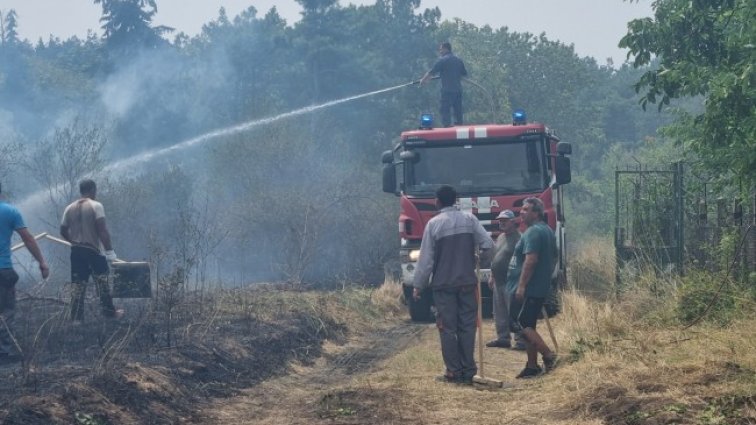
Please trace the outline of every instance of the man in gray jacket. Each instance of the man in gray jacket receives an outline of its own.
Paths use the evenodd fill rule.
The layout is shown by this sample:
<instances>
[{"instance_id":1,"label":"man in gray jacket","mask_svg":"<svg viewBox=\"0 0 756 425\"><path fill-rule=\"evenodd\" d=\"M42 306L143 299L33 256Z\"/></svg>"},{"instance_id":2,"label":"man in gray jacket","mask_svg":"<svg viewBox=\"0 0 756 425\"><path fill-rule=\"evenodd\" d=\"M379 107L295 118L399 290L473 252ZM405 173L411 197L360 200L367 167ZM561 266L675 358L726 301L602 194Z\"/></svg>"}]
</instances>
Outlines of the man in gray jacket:
<instances>
[{"instance_id":1,"label":"man in gray jacket","mask_svg":"<svg viewBox=\"0 0 756 425\"><path fill-rule=\"evenodd\" d=\"M478 249L489 250L494 246L493 240L474 215L461 211L454 206L457 195L453 187L444 184L436 192L436 204L440 211L430 220L425 228L421 244L421 251L414 278L413 296L418 299L423 289L431 287L436 310L437 326L439 330L442 354L447 371L437 379L445 382L470 384L478 369L474 360L474 351L477 310L477 294L476 256Z\"/></svg>"}]
</instances>

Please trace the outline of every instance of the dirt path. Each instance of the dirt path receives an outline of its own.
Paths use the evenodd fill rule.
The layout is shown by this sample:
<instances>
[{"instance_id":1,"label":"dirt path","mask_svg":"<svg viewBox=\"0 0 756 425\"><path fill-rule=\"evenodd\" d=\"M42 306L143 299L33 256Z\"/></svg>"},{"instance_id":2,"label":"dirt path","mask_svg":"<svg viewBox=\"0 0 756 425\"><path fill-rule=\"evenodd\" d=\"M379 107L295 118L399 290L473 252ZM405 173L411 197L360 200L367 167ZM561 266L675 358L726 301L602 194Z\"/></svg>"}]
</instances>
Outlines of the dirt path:
<instances>
[{"instance_id":1,"label":"dirt path","mask_svg":"<svg viewBox=\"0 0 756 425\"><path fill-rule=\"evenodd\" d=\"M341 347L328 343L324 348L325 355L311 365L292 365L291 372L285 376L268 380L232 398L217 402L201 412L201 423L216 424L370 424L429 423L446 423L445 418L433 418L425 399L435 393L461 392L463 398L475 397L480 391L435 382L433 376L442 369L435 325L400 323L370 334L357 336ZM486 368L490 376L512 378L524 361L524 353L498 349L486 349ZM490 322L485 327L485 340L493 333ZM431 389L428 393L418 393L414 386Z\"/></svg>"},{"instance_id":2,"label":"dirt path","mask_svg":"<svg viewBox=\"0 0 756 425\"><path fill-rule=\"evenodd\" d=\"M361 335L340 346L327 343L324 349L325 354L312 365L292 364L291 372L285 376L266 381L255 387L246 390L240 395L223 401L203 411L203 423L216 424L293 424L334 423L334 419L340 416L348 419L347 423L386 423L387 416L381 413L383 409L392 409L387 399L389 394L368 394L362 390L349 390L355 380L378 369L383 361L416 342L429 326L407 323L400 323L367 335ZM367 406L361 402L360 412L370 412L370 417L364 417L348 406L351 398L370 401Z\"/></svg>"}]
</instances>

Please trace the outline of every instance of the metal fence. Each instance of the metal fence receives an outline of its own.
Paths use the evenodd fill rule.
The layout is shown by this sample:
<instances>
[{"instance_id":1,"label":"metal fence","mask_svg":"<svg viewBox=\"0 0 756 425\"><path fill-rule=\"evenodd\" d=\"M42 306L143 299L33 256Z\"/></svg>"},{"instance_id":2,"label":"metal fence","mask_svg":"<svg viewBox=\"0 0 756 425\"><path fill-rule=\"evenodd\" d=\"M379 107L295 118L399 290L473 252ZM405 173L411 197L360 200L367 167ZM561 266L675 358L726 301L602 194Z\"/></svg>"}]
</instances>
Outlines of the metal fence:
<instances>
[{"instance_id":1,"label":"metal fence","mask_svg":"<svg viewBox=\"0 0 756 425\"><path fill-rule=\"evenodd\" d=\"M697 198L694 210L687 213L686 232L689 236L686 245L687 261L697 267L712 271L725 271L730 273L730 277L746 282L750 275L756 273L756 217L756 194L753 194L748 204L738 197L717 197L711 200L703 196Z\"/></svg>"},{"instance_id":2,"label":"metal fence","mask_svg":"<svg viewBox=\"0 0 756 425\"><path fill-rule=\"evenodd\" d=\"M730 277L746 282L756 271L756 193L751 193L748 200L741 198L742 190L729 193L686 170L683 163L675 163L670 166L652 169L639 165L615 171L615 247L617 263L616 278L619 284L627 271L644 267L653 267L657 272L683 274L687 268L692 267L714 271L729 271Z\"/></svg>"}]
</instances>

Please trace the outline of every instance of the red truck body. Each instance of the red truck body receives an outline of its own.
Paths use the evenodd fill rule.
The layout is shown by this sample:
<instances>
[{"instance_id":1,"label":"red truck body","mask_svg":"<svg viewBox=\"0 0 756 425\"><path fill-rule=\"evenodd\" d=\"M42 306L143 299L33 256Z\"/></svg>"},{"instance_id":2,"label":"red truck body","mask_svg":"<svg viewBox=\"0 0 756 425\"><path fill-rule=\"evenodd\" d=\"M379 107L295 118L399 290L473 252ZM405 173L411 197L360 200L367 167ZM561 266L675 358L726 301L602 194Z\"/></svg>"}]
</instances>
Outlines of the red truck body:
<instances>
[{"instance_id":1,"label":"red truck body","mask_svg":"<svg viewBox=\"0 0 756 425\"><path fill-rule=\"evenodd\" d=\"M458 191L458 208L472 212L495 239L500 233L496 216L506 208L518 213L527 197L537 197L544 202L546 221L555 232L561 250L559 265L563 272L565 266L563 196L561 185L569 182L569 160L565 155L572 153L569 144L562 142L541 123L517 123L511 124L468 125L445 128L424 128L402 132L400 139L393 150L384 153L384 191L400 196L399 234L401 241L400 256L405 294L409 294L411 283L425 225L436 214L435 191L441 184L450 184ZM407 296L411 317L416 320L429 319L432 300L429 295L427 300L416 301ZM484 313L490 313L490 300L484 299ZM489 270L483 265L482 278L487 279Z\"/></svg>"}]
</instances>

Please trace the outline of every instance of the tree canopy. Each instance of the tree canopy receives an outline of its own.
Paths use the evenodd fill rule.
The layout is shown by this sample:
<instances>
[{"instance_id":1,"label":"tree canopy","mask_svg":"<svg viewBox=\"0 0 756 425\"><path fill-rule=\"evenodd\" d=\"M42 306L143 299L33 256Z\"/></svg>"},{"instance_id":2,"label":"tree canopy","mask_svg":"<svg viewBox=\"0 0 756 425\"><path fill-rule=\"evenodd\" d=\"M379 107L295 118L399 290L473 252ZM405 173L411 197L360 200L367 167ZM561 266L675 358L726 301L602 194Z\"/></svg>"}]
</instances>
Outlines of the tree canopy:
<instances>
[{"instance_id":1,"label":"tree canopy","mask_svg":"<svg viewBox=\"0 0 756 425\"><path fill-rule=\"evenodd\" d=\"M17 20L17 14L14 9L10 9L4 16L0 11L0 42L3 44L15 44L20 41L18 35L17 29L18 25Z\"/></svg>"},{"instance_id":2,"label":"tree canopy","mask_svg":"<svg viewBox=\"0 0 756 425\"><path fill-rule=\"evenodd\" d=\"M531 121L543 122L573 146L573 182L568 189L572 231L609 231L609 213L594 207L608 203L614 185L606 181L620 159L665 142L656 129L672 120L668 112L643 112L631 85L655 68L624 66L615 69L577 55L573 47L544 36L443 19L439 8L421 9L419 0L379 0L370 5L344 7L332 0L302 0L302 19L290 25L273 8L262 13L252 6L233 17L221 9L195 37L180 33L168 41L168 30L151 23L158 10L157 0L96 0L102 7L103 36L41 40L33 45L25 40L0 45L0 135L23 148L27 161L36 158L64 128L93 128L108 142L97 152L107 163L188 142L206 133L218 134L188 150L175 149L148 167L106 176L101 196L124 211L159 209L162 213L138 223L124 212L113 226L137 259L145 256L145 240L152 254L172 251L184 270L195 267L201 275L209 264L195 257L211 245L220 251L216 261L248 278L288 277L295 280L370 271L382 276L382 262L395 253L395 200L380 192L380 152L391 147L401 131L416 127L419 114L438 109L437 83L409 87L321 109L314 106L418 80L434 62L439 41L449 41L466 64L473 84L465 85L465 116L468 123L509 122L511 110L524 107ZM14 192L31 192L70 177L57 175L44 182L27 175L13 180L27 186ZM311 107L311 112L276 122L272 117ZM234 229L222 242L209 236L210 229ZM222 129L248 125L248 130L226 134ZM182 195L160 199L165 191ZM223 205L222 212L206 206ZM16 173L31 173L31 166ZM165 223L178 217L182 223Z\"/></svg>"},{"instance_id":3,"label":"tree canopy","mask_svg":"<svg viewBox=\"0 0 756 425\"><path fill-rule=\"evenodd\" d=\"M692 148L711 169L720 172L727 178L737 177L742 179L752 188L756 181L756 57L756 0L657 0L654 4L655 17L635 20L629 23L627 35L621 40L620 46L629 48L634 67L646 69L635 87L643 95L640 101L643 106L656 103L660 109L670 104L672 99L701 96L705 99L705 108L700 114L685 114L671 133L682 143Z\"/></svg>"},{"instance_id":4,"label":"tree canopy","mask_svg":"<svg viewBox=\"0 0 756 425\"><path fill-rule=\"evenodd\" d=\"M174 29L164 26L152 27L151 22L157 11L156 0L94 0L94 4L102 4L102 13L101 22L105 40L107 45L121 54L126 50L155 48L165 43L162 35Z\"/></svg>"}]
</instances>

